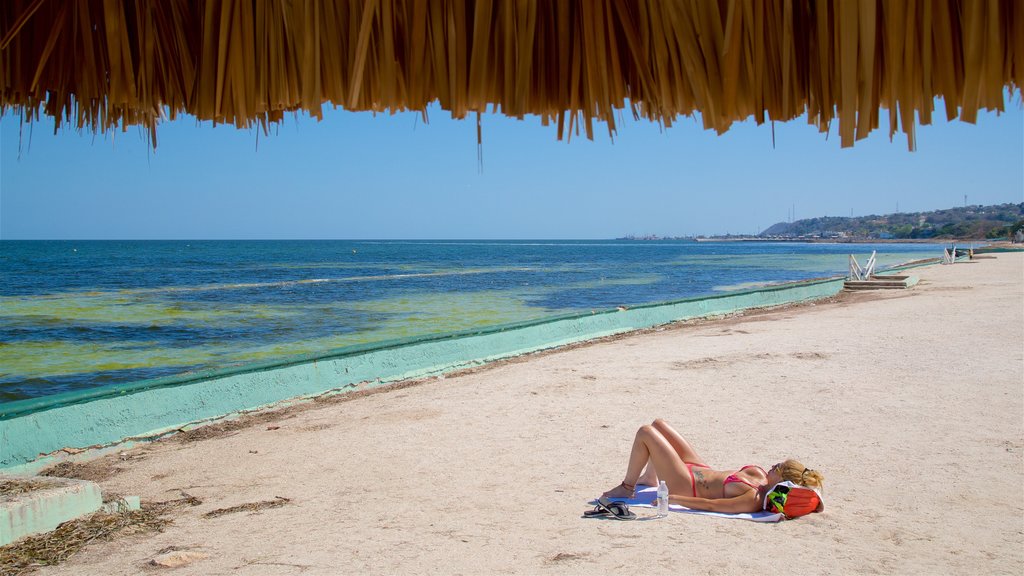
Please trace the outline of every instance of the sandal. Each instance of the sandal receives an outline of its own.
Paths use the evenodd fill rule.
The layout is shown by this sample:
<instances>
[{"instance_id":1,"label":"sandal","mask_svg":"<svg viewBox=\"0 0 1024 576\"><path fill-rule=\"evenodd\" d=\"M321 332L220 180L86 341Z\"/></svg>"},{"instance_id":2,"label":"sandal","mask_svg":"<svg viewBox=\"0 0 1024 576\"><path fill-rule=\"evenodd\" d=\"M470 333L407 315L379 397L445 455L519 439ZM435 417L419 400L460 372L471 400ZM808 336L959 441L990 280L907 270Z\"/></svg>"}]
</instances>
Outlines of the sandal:
<instances>
[{"instance_id":1,"label":"sandal","mask_svg":"<svg viewBox=\"0 0 1024 576\"><path fill-rule=\"evenodd\" d=\"M601 517L609 515L619 520L633 520L638 516L631 511L626 503L613 501L602 496L597 502L597 504L593 510L585 511L583 517Z\"/></svg>"}]
</instances>

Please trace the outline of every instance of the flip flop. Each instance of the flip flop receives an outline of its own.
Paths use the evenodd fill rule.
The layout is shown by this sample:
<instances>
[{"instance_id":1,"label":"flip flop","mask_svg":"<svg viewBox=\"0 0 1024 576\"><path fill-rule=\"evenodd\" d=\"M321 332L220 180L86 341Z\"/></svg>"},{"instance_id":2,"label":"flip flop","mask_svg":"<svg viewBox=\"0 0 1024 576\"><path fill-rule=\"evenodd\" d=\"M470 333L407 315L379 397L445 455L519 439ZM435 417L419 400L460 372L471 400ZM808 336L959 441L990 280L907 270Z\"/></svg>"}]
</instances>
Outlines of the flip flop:
<instances>
[{"instance_id":1,"label":"flip flop","mask_svg":"<svg viewBox=\"0 0 1024 576\"><path fill-rule=\"evenodd\" d=\"M593 510L584 512L584 517L601 517L609 515L619 520L633 520L638 516L631 511L626 503L613 501L607 498L603 497L597 500L597 504Z\"/></svg>"}]
</instances>

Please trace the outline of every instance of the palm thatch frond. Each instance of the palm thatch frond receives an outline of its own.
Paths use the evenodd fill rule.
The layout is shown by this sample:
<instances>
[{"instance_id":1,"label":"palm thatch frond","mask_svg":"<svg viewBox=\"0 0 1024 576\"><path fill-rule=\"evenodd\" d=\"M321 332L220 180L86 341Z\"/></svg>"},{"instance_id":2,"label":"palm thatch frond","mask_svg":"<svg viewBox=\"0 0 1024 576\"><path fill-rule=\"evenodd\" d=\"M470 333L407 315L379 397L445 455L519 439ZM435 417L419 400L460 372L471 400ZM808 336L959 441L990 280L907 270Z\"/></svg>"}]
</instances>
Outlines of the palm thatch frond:
<instances>
[{"instance_id":1,"label":"palm thatch frond","mask_svg":"<svg viewBox=\"0 0 1024 576\"><path fill-rule=\"evenodd\" d=\"M824 132L837 119L842 146L850 146L878 127L881 108L889 108L889 136L902 129L912 150L916 123L930 124L937 96L944 102L946 117L973 122L979 109L1003 110L1006 89L1018 90L1024 77L1024 3L1015 0L127 0L4 0L0 5L0 113L11 111L30 123L45 115L80 129L106 131L138 124L149 129L154 142L159 121L182 114L243 127L279 122L286 111L303 110L320 119L324 103L354 111L424 111L434 101L458 119L490 108L513 117L535 115L558 126L558 138L582 131L592 139L595 119L615 133L615 113L628 107L633 115L670 126L678 117L699 113L706 128L724 132L737 120L786 121L804 115Z\"/></svg>"}]
</instances>

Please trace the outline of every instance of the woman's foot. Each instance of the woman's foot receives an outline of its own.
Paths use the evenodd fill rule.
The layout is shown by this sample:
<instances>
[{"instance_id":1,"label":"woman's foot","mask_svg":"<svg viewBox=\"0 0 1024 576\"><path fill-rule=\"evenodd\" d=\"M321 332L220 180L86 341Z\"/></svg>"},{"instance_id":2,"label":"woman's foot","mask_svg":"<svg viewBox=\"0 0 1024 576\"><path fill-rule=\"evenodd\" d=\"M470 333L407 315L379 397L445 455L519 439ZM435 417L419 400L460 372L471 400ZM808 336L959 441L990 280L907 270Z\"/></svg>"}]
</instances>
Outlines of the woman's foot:
<instances>
[{"instance_id":1,"label":"woman's foot","mask_svg":"<svg viewBox=\"0 0 1024 576\"><path fill-rule=\"evenodd\" d=\"M611 498L633 498L635 495L635 485L630 485L623 482L614 488L602 494L602 497Z\"/></svg>"}]
</instances>

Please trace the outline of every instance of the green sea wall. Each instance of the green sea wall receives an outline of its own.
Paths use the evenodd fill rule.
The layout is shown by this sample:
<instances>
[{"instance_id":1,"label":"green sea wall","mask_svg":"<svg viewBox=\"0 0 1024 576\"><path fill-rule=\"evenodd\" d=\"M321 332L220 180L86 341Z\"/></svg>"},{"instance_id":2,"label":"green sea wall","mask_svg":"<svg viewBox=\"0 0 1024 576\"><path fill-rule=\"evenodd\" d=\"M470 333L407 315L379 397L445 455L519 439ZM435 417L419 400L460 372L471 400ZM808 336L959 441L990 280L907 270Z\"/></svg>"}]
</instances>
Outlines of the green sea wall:
<instances>
[{"instance_id":1,"label":"green sea wall","mask_svg":"<svg viewBox=\"0 0 1024 576\"><path fill-rule=\"evenodd\" d=\"M226 416L287 400L366 388L410 378L434 375L504 358L682 320L829 297L841 291L844 278L838 277L772 286L634 307L560 316L475 330L359 345L271 362L188 374L0 404L0 470L22 467L45 455L67 447L78 448L109 445L126 440L152 438L189 424Z\"/></svg>"}]
</instances>

